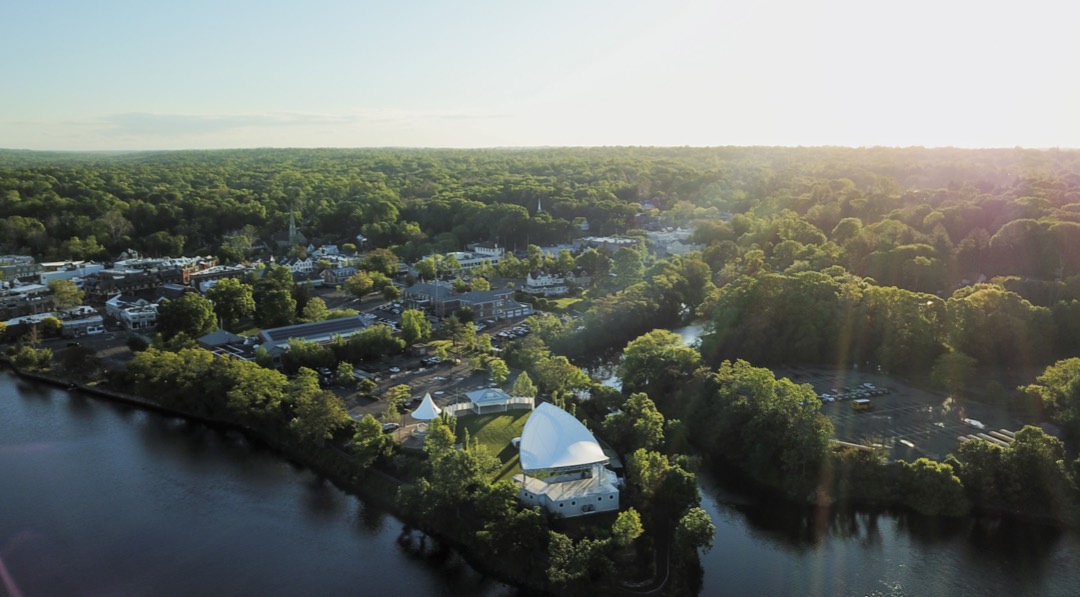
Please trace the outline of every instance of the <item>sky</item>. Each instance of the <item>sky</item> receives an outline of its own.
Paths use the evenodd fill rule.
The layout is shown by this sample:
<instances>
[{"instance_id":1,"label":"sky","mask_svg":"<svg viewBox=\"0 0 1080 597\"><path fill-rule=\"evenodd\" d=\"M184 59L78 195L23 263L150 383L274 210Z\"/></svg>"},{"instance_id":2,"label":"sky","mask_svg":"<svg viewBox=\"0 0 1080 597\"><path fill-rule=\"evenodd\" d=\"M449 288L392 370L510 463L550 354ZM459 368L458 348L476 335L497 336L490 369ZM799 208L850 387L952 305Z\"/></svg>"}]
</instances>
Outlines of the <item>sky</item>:
<instances>
[{"instance_id":1,"label":"sky","mask_svg":"<svg viewBox=\"0 0 1080 597\"><path fill-rule=\"evenodd\" d=\"M863 146L1080 147L1080 77L1073 68L1080 54L1075 25L1080 8L1067 1L946 0L891 2L859 0L547 0L543 2L439 0L330 1L0 0L0 148L47 150L126 150L273 147L420 147L822 145Z\"/></svg>"}]
</instances>

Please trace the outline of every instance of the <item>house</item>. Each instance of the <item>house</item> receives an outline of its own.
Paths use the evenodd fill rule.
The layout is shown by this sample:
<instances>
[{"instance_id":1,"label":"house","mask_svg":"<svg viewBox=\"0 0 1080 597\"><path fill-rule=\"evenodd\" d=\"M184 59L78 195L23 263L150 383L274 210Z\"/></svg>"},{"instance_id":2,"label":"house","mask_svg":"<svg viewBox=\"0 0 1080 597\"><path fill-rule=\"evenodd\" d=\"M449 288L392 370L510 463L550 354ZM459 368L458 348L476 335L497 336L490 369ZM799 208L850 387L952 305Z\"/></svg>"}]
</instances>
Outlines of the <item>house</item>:
<instances>
[{"instance_id":1,"label":"house","mask_svg":"<svg viewBox=\"0 0 1080 597\"><path fill-rule=\"evenodd\" d=\"M189 278L190 284L201 292L201 293L213 285L206 283L226 278L242 279L252 269L242 265L219 265L191 274Z\"/></svg>"},{"instance_id":2,"label":"house","mask_svg":"<svg viewBox=\"0 0 1080 597\"><path fill-rule=\"evenodd\" d=\"M158 311L158 304L149 304L149 305L126 308L121 311L117 319L121 326L128 331L134 331L145 330L156 327L156 322Z\"/></svg>"},{"instance_id":3,"label":"house","mask_svg":"<svg viewBox=\"0 0 1080 597\"><path fill-rule=\"evenodd\" d=\"M333 256L339 256L340 251L337 245L321 245L318 249L314 249L309 245L308 253L318 258Z\"/></svg>"},{"instance_id":4,"label":"house","mask_svg":"<svg viewBox=\"0 0 1080 597\"><path fill-rule=\"evenodd\" d=\"M431 283L417 283L402 290L402 297L405 303L411 308L431 311L437 315L450 314L459 307L458 301L454 296L450 283L442 281L438 281Z\"/></svg>"},{"instance_id":5,"label":"house","mask_svg":"<svg viewBox=\"0 0 1080 597\"><path fill-rule=\"evenodd\" d=\"M556 273L550 273L542 269L538 269L531 272L527 275L525 285L522 290L530 295L539 296L554 296L566 294L569 288L564 277Z\"/></svg>"},{"instance_id":6,"label":"house","mask_svg":"<svg viewBox=\"0 0 1080 597\"><path fill-rule=\"evenodd\" d=\"M325 284L334 285L342 284L347 279L357 273L357 268L349 266L351 267L343 267L331 268L323 271L321 276Z\"/></svg>"},{"instance_id":7,"label":"house","mask_svg":"<svg viewBox=\"0 0 1080 597\"><path fill-rule=\"evenodd\" d=\"M502 319L507 317L506 312L520 306L517 302L513 300L513 289L494 289L483 291L472 291L455 296L461 307L470 307L475 320L492 319Z\"/></svg>"},{"instance_id":8,"label":"house","mask_svg":"<svg viewBox=\"0 0 1080 597\"><path fill-rule=\"evenodd\" d=\"M521 472L512 478L518 487L518 498L527 506L540 506L550 513L566 517L573 517L619 509L619 483L615 473L605 466L610 460L588 429L568 412L549 403L541 403L526 421L519 444Z\"/></svg>"},{"instance_id":9,"label":"house","mask_svg":"<svg viewBox=\"0 0 1080 597\"><path fill-rule=\"evenodd\" d=\"M684 256L689 253L697 251L702 251L705 249L705 245L700 244L688 243L676 240L667 246L666 250L668 254L673 255Z\"/></svg>"},{"instance_id":10,"label":"house","mask_svg":"<svg viewBox=\"0 0 1080 597\"><path fill-rule=\"evenodd\" d=\"M440 317L447 317L463 307L471 308L474 319L502 319L516 317L531 313L531 307L513 300L513 289L499 289L467 292L462 294L454 294L449 283L440 281L433 283L418 283L403 290L403 299L410 308L425 309Z\"/></svg>"},{"instance_id":11,"label":"house","mask_svg":"<svg viewBox=\"0 0 1080 597\"><path fill-rule=\"evenodd\" d=\"M33 257L17 255L5 255L0 257L0 278L7 281L20 280L25 279L37 282L40 278L40 274L45 270L42 264L36 263Z\"/></svg>"},{"instance_id":12,"label":"house","mask_svg":"<svg viewBox=\"0 0 1080 597\"><path fill-rule=\"evenodd\" d=\"M7 285L0 293L0 319L5 320L24 316L50 312L55 304L52 293L45 284L16 284Z\"/></svg>"},{"instance_id":13,"label":"house","mask_svg":"<svg viewBox=\"0 0 1080 597\"><path fill-rule=\"evenodd\" d=\"M596 250L610 255L615 253L621 248L635 248L641 241L636 238L612 237L583 237L576 240L578 251L588 248L592 248Z\"/></svg>"},{"instance_id":14,"label":"house","mask_svg":"<svg viewBox=\"0 0 1080 597\"><path fill-rule=\"evenodd\" d=\"M109 268L93 274L84 280L83 288L88 297L102 299L121 293L132 293L140 291L151 290L167 284L172 285L183 284L187 279L187 272L178 267L164 267L144 269L123 269Z\"/></svg>"},{"instance_id":15,"label":"house","mask_svg":"<svg viewBox=\"0 0 1080 597\"><path fill-rule=\"evenodd\" d=\"M469 271L487 265L494 265L503 259L505 255L505 249L494 243L486 242L469 245L470 251L464 251L453 252L446 255L447 258L453 256L460 266L463 271Z\"/></svg>"},{"instance_id":16,"label":"house","mask_svg":"<svg viewBox=\"0 0 1080 597\"><path fill-rule=\"evenodd\" d=\"M572 254L575 250L575 245L571 244L558 244L554 245L541 246L539 247L546 257L558 257L562 250L566 250Z\"/></svg>"},{"instance_id":17,"label":"house","mask_svg":"<svg viewBox=\"0 0 1080 597\"><path fill-rule=\"evenodd\" d=\"M74 338L89 335L99 334L105 331L104 321L101 315L95 313L89 314L85 314L75 318L63 320L63 325L61 329L61 335L66 338Z\"/></svg>"},{"instance_id":18,"label":"house","mask_svg":"<svg viewBox=\"0 0 1080 597\"><path fill-rule=\"evenodd\" d=\"M158 301L153 301L129 295L117 294L105 302L106 315L117 320L124 329L130 331L146 330L156 326Z\"/></svg>"},{"instance_id":19,"label":"house","mask_svg":"<svg viewBox=\"0 0 1080 597\"><path fill-rule=\"evenodd\" d=\"M303 258L285 259L279 262L279 265L287 268L295 274L299 274L304 275L313 273L315 269L316 260L310 257Z\"/></svg>"}]
</instances>

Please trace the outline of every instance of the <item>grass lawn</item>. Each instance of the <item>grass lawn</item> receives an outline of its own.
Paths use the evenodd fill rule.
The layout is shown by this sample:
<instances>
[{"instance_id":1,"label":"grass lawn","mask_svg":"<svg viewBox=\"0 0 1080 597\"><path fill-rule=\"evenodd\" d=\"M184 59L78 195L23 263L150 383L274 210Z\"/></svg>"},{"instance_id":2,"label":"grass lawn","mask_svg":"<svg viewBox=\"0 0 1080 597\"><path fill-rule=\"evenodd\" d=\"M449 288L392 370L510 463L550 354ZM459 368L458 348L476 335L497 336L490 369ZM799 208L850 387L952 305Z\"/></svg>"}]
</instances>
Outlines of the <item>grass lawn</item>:
<instances>
[{"instance_id":1,"label":"grass lawn","mask_svg":"<svg viewBox=\"0 0 1080 597\"><path fill-rule=\"evenodd\" d=\"M497 414L466 416L458 418L456 433L459 440L463 440L466 429L471 437L486 447L502 461L502 466L493 476L492 482L503 480L512 480L513 475L520 472L519 453L510 443L511 439L521 435L525 422L532 411L528 410L518 410Z\"/></svg>"},{"instance_id":2,"label":"grass lawn","mask_svg":"<svg viewBox=\"0 0 1080 597\"><path fill-rule=\"evenodd\" d=\"M583 302L584 299L577 297L566 297L555 300L549 302L555 305L556 307L564 312L568 312L571 307L578 303Z\"/></svg>"}]
</instances>

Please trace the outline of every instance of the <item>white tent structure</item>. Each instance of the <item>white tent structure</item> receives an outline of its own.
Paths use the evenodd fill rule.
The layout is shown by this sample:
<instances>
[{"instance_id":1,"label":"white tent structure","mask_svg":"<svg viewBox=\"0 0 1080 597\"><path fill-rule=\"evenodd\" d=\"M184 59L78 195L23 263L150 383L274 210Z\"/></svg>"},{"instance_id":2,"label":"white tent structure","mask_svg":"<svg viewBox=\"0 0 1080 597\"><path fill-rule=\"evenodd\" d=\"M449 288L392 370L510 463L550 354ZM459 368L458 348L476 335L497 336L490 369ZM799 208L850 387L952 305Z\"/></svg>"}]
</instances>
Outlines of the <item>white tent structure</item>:
<instances>
[{"instance_id":1,"label":"white tent structure","mask_svg":"<svg viewBox=\"0 0 1080 597\"><path fill-rule=\"evenodd\" d=\"M411 414L412 418L422 421L431 421L440 415L442 411L434 402L430 393L426 393L421 403Z\"/></svg>"},{"instance_id":2,"label":"white tent structure","mask_svg":"<svg viewBox=\"0 0 1080 597\"><path fill-rule=\"evenodd\" d=\"M542 403L530 416L523 429L520 445L520 461L523 473L513 477L519 488L519 498L528 506L540 506L552 513L570 517L596 512L619 510L619 491L616 474L604 467L609 460L593 436L583 424L567 412L549 403Z\"/></svg>"}]
</instances>

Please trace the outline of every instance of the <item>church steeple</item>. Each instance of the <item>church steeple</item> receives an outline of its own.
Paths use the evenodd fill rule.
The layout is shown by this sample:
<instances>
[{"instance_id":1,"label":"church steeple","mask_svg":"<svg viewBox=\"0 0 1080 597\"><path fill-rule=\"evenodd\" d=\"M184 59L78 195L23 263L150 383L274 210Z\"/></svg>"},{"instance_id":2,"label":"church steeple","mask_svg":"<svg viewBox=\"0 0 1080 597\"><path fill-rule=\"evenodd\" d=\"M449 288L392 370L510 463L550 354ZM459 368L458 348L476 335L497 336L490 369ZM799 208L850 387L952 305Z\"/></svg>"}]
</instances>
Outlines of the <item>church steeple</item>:
<instances>
[{"instance_id":1,"label":"church steeple","mask_svg":"<svg viewBox=\"0 0 1080 597\"><path fill-rule=\"evenodd\" d=\"M536 213L538 214L542 212L541 198L539 196L537 199L537 206Z\"/></svg>"}]
</instances>

